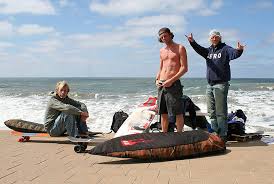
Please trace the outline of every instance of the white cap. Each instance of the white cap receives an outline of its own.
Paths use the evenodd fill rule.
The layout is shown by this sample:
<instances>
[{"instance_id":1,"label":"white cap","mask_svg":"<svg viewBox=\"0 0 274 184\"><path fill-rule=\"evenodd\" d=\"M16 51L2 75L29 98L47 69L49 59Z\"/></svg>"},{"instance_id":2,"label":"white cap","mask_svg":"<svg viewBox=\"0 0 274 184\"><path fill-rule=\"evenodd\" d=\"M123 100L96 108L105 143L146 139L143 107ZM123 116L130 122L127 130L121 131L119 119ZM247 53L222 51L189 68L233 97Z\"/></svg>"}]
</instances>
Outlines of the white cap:
<instances>
[{"instance_id":1,"label":"white cap","mask_svg":"<svg viewBox=\"0 0 274 184\"><path fill-rule=\"evenodd\" d=\"M217 36L221 38L222 37L220 33L220 32L215 29L212 29L209 33L209 37L211 38L213 36Z\"/></svg>"}]
</instances>

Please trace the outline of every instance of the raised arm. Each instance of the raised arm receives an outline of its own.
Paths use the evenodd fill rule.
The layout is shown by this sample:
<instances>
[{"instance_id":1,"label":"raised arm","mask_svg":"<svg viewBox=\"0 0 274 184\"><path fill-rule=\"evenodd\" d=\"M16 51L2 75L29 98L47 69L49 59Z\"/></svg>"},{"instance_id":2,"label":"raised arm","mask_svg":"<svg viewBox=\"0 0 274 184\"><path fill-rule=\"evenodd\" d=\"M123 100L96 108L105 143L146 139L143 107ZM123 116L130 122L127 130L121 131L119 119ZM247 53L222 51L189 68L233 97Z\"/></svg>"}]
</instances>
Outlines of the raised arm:
<instances>
[{"instance_id":1,"label":"raised arm","mask_svg":"<svg viewBox=\"0 0 274 184\"><path fill-rule=\"evenodd\" d=\"M237 43L237 48L235 49L231 47L228 46L227 50L226 50L229 60L233 60L241 56L243 52L245 46L240 44L240 42Z\"/></svg>"},{"instance_id":2,"label":"raised arm","mask_svg":"<svg viewBox=\"0 0 274 184\"><path fill-rule=\"evenodd\" d=\"M185 35L187 38L190 44L195 51L200 55L206 59L208 55L209 51L209 49L203 47L198 44L194 39L192 34L192 32L189 36Z\"/></svg>"}]
</instances>

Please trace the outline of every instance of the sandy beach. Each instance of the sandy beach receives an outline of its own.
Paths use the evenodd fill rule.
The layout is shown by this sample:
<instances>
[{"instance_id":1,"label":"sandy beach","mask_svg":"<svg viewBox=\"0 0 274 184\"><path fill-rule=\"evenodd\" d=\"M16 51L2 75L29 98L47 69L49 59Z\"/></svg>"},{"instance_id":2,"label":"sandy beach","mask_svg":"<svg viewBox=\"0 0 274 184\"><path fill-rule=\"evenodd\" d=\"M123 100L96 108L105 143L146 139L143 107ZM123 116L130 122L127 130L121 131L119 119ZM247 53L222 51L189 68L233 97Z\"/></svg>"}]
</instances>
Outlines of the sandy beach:
<instances>
[{"instance_id":1,"label":"sandy beach","mask_svg":"<svg viewBox=\"0 0 274 184\"><path fill-rule=\"evenodd\" d=\"M0 174L0 184L7 184L21 183L28 184L32 183L46 184L69 183L67 184L92 183L138 183L193 184L213 184L217 183L228 184L256 184L260 183L265 184L274 184L274 178L273 171L274 169L274 146L259 141L246 143L229 143L225 154L181 160L151 162L133 159L117 158L92 155L88 153L84 153L78 154L73 151L73 146L65 137L59 138L50 138L32 137L30 142L21 143L17 142L18 137L10 135L10 131L2 130L0 132L1 155L0 160L1 165ZM95 142L88 146L88 150L97 144ZM107 140L112 137L111 133L105 136Z\"/></svg>"}]
</instances>

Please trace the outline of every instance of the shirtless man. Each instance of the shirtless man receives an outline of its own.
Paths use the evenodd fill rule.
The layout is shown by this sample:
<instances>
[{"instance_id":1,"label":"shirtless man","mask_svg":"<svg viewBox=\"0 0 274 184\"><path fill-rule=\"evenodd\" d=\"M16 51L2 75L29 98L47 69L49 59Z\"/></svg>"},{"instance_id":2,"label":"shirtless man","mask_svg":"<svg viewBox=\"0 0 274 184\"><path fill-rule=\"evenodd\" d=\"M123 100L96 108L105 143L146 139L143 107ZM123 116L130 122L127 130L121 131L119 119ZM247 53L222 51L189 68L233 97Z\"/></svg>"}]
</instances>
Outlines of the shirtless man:
<instances>
[{"instance_id":1,"label":"shirtless man","mask_svg":"<svg viewBox=\"0 0 274 184\"><path fill-rule=\"evenodd\" d=\"M165 43L165 47L160 49L160 69L156 77L156 85L158 88L158 99L159 113L161 116L161 124L163 133L168 131L168 116L176 116L176 120L177 132L182 132L184 124L183 112L182 101L181 96L182 98L182 88L180 80L180 77L184 75L188 70L187 60L187 56L185 47L181 45L174 42L173 39L174 35L169 28L161 28L158 33L160 42Z\"/></svg>"}]
</instances>

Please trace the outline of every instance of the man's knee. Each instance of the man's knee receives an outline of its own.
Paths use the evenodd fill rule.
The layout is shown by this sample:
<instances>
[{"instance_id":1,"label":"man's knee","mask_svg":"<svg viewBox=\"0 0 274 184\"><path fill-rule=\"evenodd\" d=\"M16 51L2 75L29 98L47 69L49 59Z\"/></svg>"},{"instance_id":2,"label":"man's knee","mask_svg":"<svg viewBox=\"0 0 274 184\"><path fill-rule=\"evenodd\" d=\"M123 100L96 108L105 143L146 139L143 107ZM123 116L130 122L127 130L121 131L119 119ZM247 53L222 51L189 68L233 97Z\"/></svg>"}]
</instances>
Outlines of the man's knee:
<instances>
[{"instance_id":1,"label":"man's knee","mask_svg":"<svg viewBox=\"0 0 274 184\"><path fill-rule=\"evenodd\" d=\"M161 114L161 116L163 119L167 119L168 118L168 114Z\"/></svg>"},{"instance_id":2,"label":"man's knee","mask_svg":"<svg viewBox=\"0 0 274 184\"><path fill-rule=\"evenodd\" d=\"M184 120L184 118L183 114L179 114L175 116L177 117L176 118L180 120Z\"/></svg>"},{"instance_id":3,"label":"man's knee","mask_svg":"<svg viewBox=\"0 0 274 184\"><path fill-rule=\"evenodd\" d=\"M61 115L61 117L62 115L66 123L67 122L75 122L76 118L76 115L71 114L62 112Z\"/></svg>"}]
</instances>

